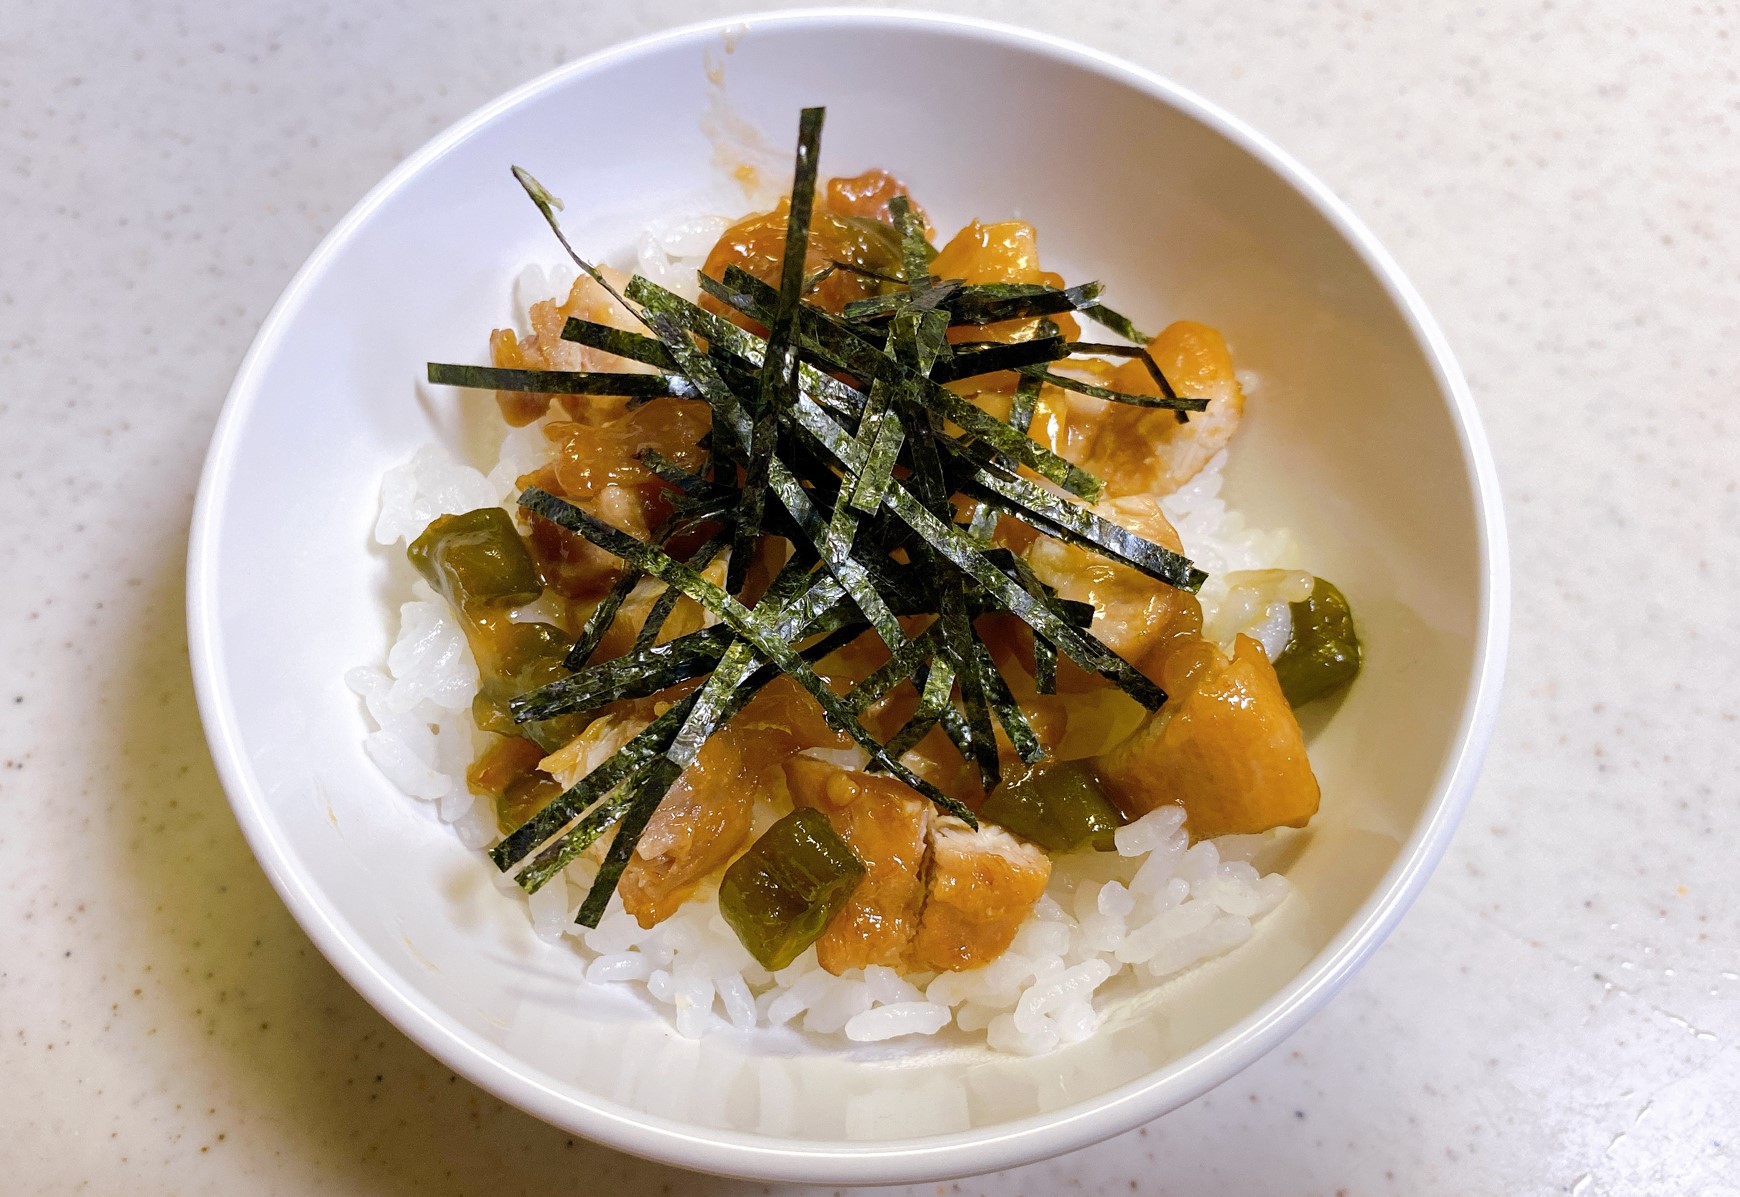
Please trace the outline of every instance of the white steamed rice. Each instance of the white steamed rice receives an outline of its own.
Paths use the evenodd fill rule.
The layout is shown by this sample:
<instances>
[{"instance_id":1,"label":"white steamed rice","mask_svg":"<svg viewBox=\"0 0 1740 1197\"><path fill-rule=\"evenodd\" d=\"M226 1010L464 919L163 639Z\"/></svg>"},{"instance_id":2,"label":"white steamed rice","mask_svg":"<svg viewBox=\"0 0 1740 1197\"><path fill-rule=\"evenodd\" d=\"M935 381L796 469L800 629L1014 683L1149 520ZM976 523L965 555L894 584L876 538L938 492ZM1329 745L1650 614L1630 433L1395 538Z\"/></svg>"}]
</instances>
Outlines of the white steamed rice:
<instances>
[{"instance_id":1,"label":"white steamed rice","mask_svg":"<svg viewBox=\"0 0 1740 1197\"><path fill-rule=\"evenodd\" d=\"M872 966L836 977L819 968L813 947L777 974L762 969L739 943L709 894L701 894L660 925L644 931L615 899L595 930L571 921L597 865L584 857L529 898L507 877L496 878L503 893L525 901L535 933L553 945L564 940L586 960L586 983L632 984L671 1013L678 1033L697 1038L713 1027L789 1026L858 1043L941 1033L950 1025L1000 1051L1035 1055L1091 1034L1114 990L1160 980L1236 947L1252 936L1252 923L1283 901L1287 880L1248 863L1265 836L1228 837L1189 845L1182 807L1163 807L1118 831L1116 853L1080 853L1056 858L1049 888L1007 952L983 969L903 977L890 968ZM424 801L474 849L495 838L493 812L469 793L463 774L481 740L469 713L479 674L456 618L426 582L413 583L384 663L353 669L345 680L362 698L373 725L364 747L382 773L409 796ZM1255 636L1273 658L1290 636L1288 604L1309 594L1311 575L1295 568L1297 552L1289 534L1253 529L1220 498L1224 451L1200 475L1161 504L1189 554L1211 576L1201 595L1207 636L1228 645L1239 632ZM408 544L436 516L515 500L513 480L547 459L549 446L537 424L506 432L496 465L486 474L430 446L385 476L375 537L383 546ZM639 266L654 277L693 279L694 259L719 233L710 221L658 226L642 243ZM518 283L519 306L565 289L569 276L532 269ZM779 813L764 801L756 829Z\"/></svg>"}]
</instances>

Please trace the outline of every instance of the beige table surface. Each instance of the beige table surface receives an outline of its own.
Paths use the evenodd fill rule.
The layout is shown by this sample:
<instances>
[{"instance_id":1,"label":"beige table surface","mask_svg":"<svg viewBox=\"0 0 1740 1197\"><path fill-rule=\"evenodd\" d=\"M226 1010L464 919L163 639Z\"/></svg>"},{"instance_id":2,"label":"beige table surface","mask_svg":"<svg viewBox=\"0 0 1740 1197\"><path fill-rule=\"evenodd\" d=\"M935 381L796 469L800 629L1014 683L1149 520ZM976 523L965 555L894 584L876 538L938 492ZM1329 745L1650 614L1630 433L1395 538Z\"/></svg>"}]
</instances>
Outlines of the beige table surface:
<instances>
[{"instance_id":1,"label":"beige table surface","mask_svg":"<svg viewBox=\"0 0 1740 1197\"><path fill-rule=\"evenodd\" d=\"M1267 1059L1193 1105L1125 1137L1053 1162L942 1187L963 1194L1740 1194L1740 415L1740 14L1733 4L1673 2L1302 3L1178 0L1163 4L967 4L958 7L1086 41L1157 69L1257 124L1318 172L1373 225L1433 306L1464 363L1505 479L1516 566L1516 623L1506 702L1484 779L1449 857L1397 934L1330 1008ZM320 236L396 161L475 105L559 62L646 30L749 6L452 0L15 2L0 6L0 964L0 1194L751 1193L759 1187L672 1172L569 1139L450 1076L366 1006L317 955L270 890L233 823L200 737L184 653L182 563L196 471L229 378L273 298Z\"/></svg>"}]
</instances>

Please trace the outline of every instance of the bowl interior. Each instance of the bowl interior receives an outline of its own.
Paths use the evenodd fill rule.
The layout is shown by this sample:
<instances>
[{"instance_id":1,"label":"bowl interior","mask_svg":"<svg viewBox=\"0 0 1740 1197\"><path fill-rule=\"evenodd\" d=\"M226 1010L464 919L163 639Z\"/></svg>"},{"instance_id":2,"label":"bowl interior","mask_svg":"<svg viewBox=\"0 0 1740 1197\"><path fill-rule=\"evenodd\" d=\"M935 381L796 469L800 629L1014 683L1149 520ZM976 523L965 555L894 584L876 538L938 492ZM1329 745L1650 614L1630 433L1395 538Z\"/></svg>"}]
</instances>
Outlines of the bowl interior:
<instances>
[{"instance_id":1,"label":"bowl interior","mask_svg":"<svg viewBox=\"0 0 1740 1197\"><path fill-rule=\"evenodd\" d=\"M1461 752L1483 645L1482 511L1441 377L1380 277L1313 202L1196 108L1089 57L1021 37L900 18L783 19L659 40L554 76L487 114L395 176L329 243L285 299L240 379L213 452L192 567L198 671L214 748L255 849L311 935L370 999L453 1066L545 1118L634 1150L709 1168L830 1176L828 1160L911 1158L913 1137L1005 1146L925 1171L961 1171L1038 1153L1006 1144L1010 1132L1047 1124L1050 1150L1088 1140L1188 1099L1242 1062L1222 1052L1232 1033L1310 997L1334 942L1399 883L1425 819L1448 803L1445 773ZM789 1033L719 1031L693 1043L622 987L586 987L577 955L542 943L434 812L394 791L363 755L364 715L341 675L382 657L409 574L403 561L371 544L381 474L433 439L475 453L485 399L420 386L425 360L482 360L485 333L510 321L509 286L524 263L554 261L556 248L506 169L523 164L566 201L565 228L586 251L621 258L649 216L744 209L742 192L714 161L718 90L708 72L722 68L731 110L764 133L783 165L800 105L827 104L823 174L886 166L905 178L945 231L973 217L1034 221L1047 265L1074 280L1102 278L1115 304L1149 327L1187 316L1224 329L1241 367L1262 380L1231 459L1229 492L1254 522L1295 528L1316 571L1339 581L1356 608L1369 652L1365 674L1330 718L1311 718L1312 755L1325 792L1322 815L1287 848L1294 894L1244 948L1120 1007L1091 1041L1030 1062L958 1043L821 1048ZM868 1163L852 1179L894 1179L912 1168ZM1088 1117L1126 1102L1121 1121Z\"/></svg>"}]
</instances>

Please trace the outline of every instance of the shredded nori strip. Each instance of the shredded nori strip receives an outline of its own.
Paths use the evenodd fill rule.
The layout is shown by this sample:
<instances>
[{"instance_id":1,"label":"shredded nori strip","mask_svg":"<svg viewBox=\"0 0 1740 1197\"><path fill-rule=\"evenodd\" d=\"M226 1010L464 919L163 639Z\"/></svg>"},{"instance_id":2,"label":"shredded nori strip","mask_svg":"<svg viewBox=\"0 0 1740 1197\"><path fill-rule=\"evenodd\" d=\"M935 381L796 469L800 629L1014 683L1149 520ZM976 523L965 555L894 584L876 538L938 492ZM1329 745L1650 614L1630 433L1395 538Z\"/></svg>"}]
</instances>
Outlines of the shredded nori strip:
<instances>
[{"instance_id":1,"label":"shredded nori strip","mask_svg":"<svg viewBox=\"0 0 1740 1197\"><path fill-rule=\"evenodd\" d=\"M691 499L726 502L735 498L734 489L710 481L700 474L685 470L667 459L655 449L648 448L635 455L655 476L679 490Z\"/></svg>"},{"instance_id":2,"label":"shredded nori strip","mask_svg":"<svg viewBox=\"0 0 1740 1197\"><path fill-rule=\"evenodd\" d=\"M664 624L682 596L674 587L667 587L654 602L631 647L631 652L655 645ZM690 569L702 570L727 546L723 539L716 538L704 543L686 562Z\"/></svg>"},{"instance_id":3,"label":"shredded nori strip","mask_svg":"<svg viewBox=\"0 0 1740 1197\"><path fill-rule=\"evenodd\" d=\"M1101 285L969 284L932 275L936 253L905 196L891 199L887 224L860 221L900 250L900 276L837 261L805 274L823 110L802 112L785 244L776 287L733 265L701 288L766 331L758 335L637 276L620 293L567 242L554 213L562 204L521 168L513 172L573 260L646 327L645 334L569 318L563 339L639 365L619 371L510 370L431 363L430 381L484 389L623 396L633 405L666 396L706 402L713 416L702 466L687 469L648 448L639 460L664 486L671 516L645 542L622 532L569 500L535 487L520 496L521 506L620 558L624 571L587 619L564 662L571 673L509 700L512 718L527 723L670 693L671 703L627 744L501 841L490 857L533 891L613 829L615 834L577 920L595 926L665 794L707 742L774 677L790 675L870 757L866 767L893 776L969 824L972 812L902 763L903 754L939 727L991 788L1000 781L1000 737L1028 764L1045 758L1045 748L974 623L982 615L1014 615L1033 631L1034 688L1054 693L1059 654L1108 679L1152 710L1166 695L1092 634L1093 607L1060 599L1021 558L993 544L1004 517L1180 588L1197 589L1205 576L1187 560L1033 480L1026 470L1090 503L1102 494L1101 482L1030 436L1045 383L1107 400L1188 413L1207 401L1178 397L1130 321L1100 303ZM1160 395L1130 395L1054 372L1049 366L1079 354L1142 359ZM889 661L838 694L814 672L823 657L870 633L888 646ZM664 584L626 655L590 662L641 577ZM1018 377L1007 420L996 419L943 384L1011 371ZM883 292L832 315L805 299L818 282L840 270L874 281ZM885 744L859 720L907 680L918 689L918 709ZM747 568L771 536L786 540L786 564L753 607L742 600ZM1134 344L1065 340L1049 317L1075 311ZM672 609L688 597L718 622L658 644ZM1016 320L1033 320L1026 339L1012 342L961 330ZM726 586L714 586L700 572L729 548Z\"/></svg>"},{"instance_id":4,"label":"shredded nori strip","mask_svg":"<svg viewBox=\"0 0 1740 1197\"><path fill-rule=\"evenodd\" d=\"M1064 389L1101 399L1138 407L1157 408L1183 412L1200 412L1206 410L1209 400L1204 398L1151 396L1105 388L1035 366L1022 368L1023 373Z\"/></svg>"},{"instance_id":5,"label":"shredded nori strip","mask_svg":"<svg viewBox=\"0 0 1740 1197\"><path fill-rule=\"evenodd\" d=\"M1033 637L1033 653L1035 665L1035 688L1037 693L1043 695L1054 695L1057 691L1057 679L1058 657L1056 646L1035 633Z\"/></svg>"},{"instance_id":6,"label":"shredded nori strip","mask_svg":"<svg viewBox=\"0 0 1740 1197\"><path fill-rule=\"evenodd\" d=\"M795 387L794 325L805 286L804 267L817 179L819 147L825 109L815 106L801 111L793 182L790 197L777 304L771 321L750 437L747 444L746 476L734 525L726 591L732 595L740 592L753 550L760 535L778 416L788 402L788 393Z\"/></svg>"},{"instance_id":7,"label":"shredded nori strip","mask_svg":"<svg viewBox=\"0 0 1740 1197\"><path fill-rule=\"evenodd\" d=\"M596 545L672 585L716 615L757 651L764 654L816 698L831 726L849 735L889 772L936 803L942 810L976 826L972 813L958 801L899 764L886 759L881 746L846 709L837 695L816 675L764 616L759 618L722 589L712 585L659 550L595 518L568 502L533 486L521 494L519 504L583 536Z\"/></svg>"},{"instance_id":8,"label":"shredded nori strip","mask_svg":"<svg viewBox=\"0 0 1740 1197\"><path fill-rule=\"evenodd\" d=\"M489 854L499 870L506 871L608 793L655 753L662 752L693 705L694 695L685 697L636 735L628 744L503 839Z\"/></svg>"},{"instance_id":9,"label":"shredded nori strip","mask_svg":"<svg viewBox=\"0 0 1740 1197\"><path fill-rule=\"evenodd\" d=\"M861 512L872 513L880 507L882 497L891 481L901 447L904 443L904 426L892 406L889 384L879 379L872 387L861 418L857 440L863 451L863 466L856 472L854 484L846 500Z\"/></svg>"},{"instance_id":10,"label":"shredded nori strip","mask_svg":"<svg viewBox=\"0 0 1740 1197\"><path fill-rule=\"evenodd\" d=\"M575 667L575 672L509 699L509 712L517 722L533 722L564 714L591 713L617 701L645 697L712 671L733 637L717 625L663 643L638 646L625 655L603 662Z\"/></svg>"},{"instance_id":11,"label":"shredded nori strip","mask_svg":"<svg viewBox=\"0 0 1740 1197\"><path fill-rule=\"evenodd\" d=\"M1055 536L1109 557L1168 584L1194 592L1207 578L1181 555L1146 540L1078 505L1068 502L1009 471L998 469L980 448L956 444L950 451L978 467L963 489ZM849 471L861 472L865 469L857 443L846 441L840 429L818 408L801 397L794 411L798 422L840 460Z\"/></svg>"},{"instance_id":12,"label":"shredded nori strip","mask_svg":"<svg viewBox=\"0 0 1740 1197\"><path fill-rule=\"evenodd\" d=\"M992 324L1014 319L1035 318L1082 310L1095 302L1103 288L1097 281L1058 290L1039 284L984 284L974 287L964 287L948 304L956 325Z\"/></svg>"},{"instance_id":13,"label":"shredded nori strip","mask_svg":"<svg viewBox=\"0 0 1740 1197\"><path fill-rule=\"evenodd\" d=\"M1138 330L1129 319L1100 302L1096 298L1091 304L1087 304L1078 309L1088 318L1127 340L1142 345L1150 343L1154 338Z\"/></svg>"},{"instance_id":14,"label":"shredded nori strip","mask_svg":"<svg viewBox=\"0 0 1740 1197\"><path fill-rule=\"evenodd\" d=\"M634 779L623 798L623 812L609 850L575 918L577 924L588 927L597 926L640 838L660 802L690 761L672 758L669 754L656 757L645 771Z\"/></svg>"},{"instance_id":15,"label":"shredded nori strip","mask_svg":"<svg viewBox=\"0 0 1740 1197\"><path fill-rule=\"evenodd\" d=\"M922 224L913 211L908 196L897 194L889 198L888 207L891 220L899 236L901 246L902 270L908 288L923 286L930 281L930 263L935 252L925 240Z\"/></svg>"},{"instance_id":16,"label":"shredded nori strip","mask_svg":"<svg viewBox=\"0 0 1740 1197\"><path fill-rule=\"evenodd\" d=\"M892 292L848 303L843 310L842 316L856 324L869 326L889 318L902 307L914 306L928 308L942 308L947 298L966 286L963 279L941 280L927 278L903 291Z\"/></svg>"},{"instance_id":17,"label":"shredded nori strip","mask_svg":"<svg viewBox=\"0 0 1740 1197\"><path fill-rule=\"evenodd\" d=\"M855 264L831 258L827 268L829 272L842 271L884 283L904 286L907 280Z\"/></svg>"},{"instance_id":18,"label":"shredded nori strip","mask_svg":"<svg viewBox=\"0 0 1740 1197\"><path fill-rule=\"evenodd\" d=\"M577 670L585 666L606 635L621 607L641 576L639 571L625 568L610 589L588 616L581 632L564 657L563 666L570 670Z\"/></svg>"},{"instance_id":19,"label":"shredded nori strip","mask_svg":"<svg viewBox=\"0 0 1740 1197\"><path fill-rule=\"evenodd\" d=\"M919 686L920 702L913 714L887 743L885 750L889 757L897 760L918 743L941 719L949 703L955 679L954 669L946 659L938 657L926 666Z\"/></svg>"},{"instance_id":20,"label":"shredded nori strip","mask_svg":"<svg viewBox=\"0 0 1740 1197\"><path fill-rule=\"evenodd\" d=\"M562 201L553 195L527 171L516 165L510 168L516 180L532 201L572 261L608 294L626 307L623 297L595 265L580 255L568 240L561 228L555 213L564 207Z\"/></svg>"},{"instance_id":21,"label":"shredded nori strip","mask_svg":"<svg viewBox=\"0 0 1740 1197\"><path fill-rule=\"evenodd\" d=\"M1030 481L989 461L983 461L978 470L962 483L962 491L1057 538L1115 560L1157 580L1194 593L1207 578L1183 555L1147 540L1102 517L1088 507L1060 499ZM961 456L974 456L969 448Z\"/></svg>"},{"instance_id":22,"label":"shredded nori strip","mask_svg":"<svg viewBox=\"0 0 1740 1197\"><path fill-rule=\"evenodd\" d=\"M571 317L565 323L561 336L563 340L594 348L667 371L675 369L675 364L668 352L656 339L611 326Z\"/></svg>"},{"instance_id":23,"label":"shredded nori strip","mask_svg":"<svg viewBox=\"0 0 1740 1197\"><path fill-rule=\"evenodd\" d=\"M917 499L898 479L888 490L885 502L897 516L960 571L975 580L1017 615L1083 667L1108 678L1150 709L1157 709L1165 700L1164 691L1090 635L1083 635L1058 616L1052 604L1020 585L994 565L962 529L939 516ZM854 445L819 409L800 400L795 409L807 429L836 456L849 456Z\"/></svg>"},{"instance_id":24,"label":"shredded nori strip","mask_svg":"<svg viewBox=\"0 0 1740 1197\"><path fill-rule=\"evenodd\" d=\"M551 841L515 880L531 892L578 855L615 822L627 806L626 795L597 805L586 817L552 841L551 836L668 747L699 696L698 691L684 697L635 736L624 748L509 836L490 855L501 870L509 870L542 842ZM862 626L836 630L802 651L803 658L813 664L862 634ZM766 664L738 689L731 712L749 701L762 687L779 675L779 669Z\"/></svg>"},{"instance_id":25,"label":"shredded nori strip","mask_svg":"<svg viewBox=\"0 0 1740 1197\"><path fill-rule=\"evenodd\" d=\"M974 542L957 526L939 520L910 496L903 486L894 486L888 494L897 515L928 541L945 558L973 578L1073 661L1113 682L1150 710L1156 710L1166 701L1166 692L1090 634L1080 632L1059 618L1051 606L1023 588L987 560Z\"/></svg>"},{"instance_id":26,"label":"shredded nori strip","mask_svg":"<svg viewBox=\"0 0 1740 1197\"><path fill-rule=\"evenodd\" d=\"M1012 397L1009 423L1019 431L1025 434L1030 433L1032 421L1037 413L1037 403L1043 388L1043 380L1023 374Z\"/></svg>"},{"instance_id":27,"label":"shredded nori strip","mask_svg":"<svg viewBox=\"0 0 1740 1197\"><path fill-rule=\"evenodd\" d=\"M1086 471L1026 437L926 376L920 375L887 356L833 316L815 309L805 309L798 314L799 343L804 349L860 377L892 372L894 384L912 388L921 404L1076 495L1094 502L1103 492L1103 484ZM732 266L725 272L725 283L712 283L703 275L702 286L752 317L766 316L771 292L763 282Z\"/></svg>"},{"instance_id":28,"label":"shredded nori strip","mask_svg":"<svg viewBox=\"0 0 1740 1197\"><path fill-rule=\"evenodd\" d=\"M948 654L953 659L957 673L962 723L955 733L964 757L977 766L985 791L993 790L1001 779L999 756L985 684L975 658L976 639L966 608L964 586L956 579L943 593L939 620Z\"/></svg>"},{"instance_id":29,"label":"shredded nori strip","mask_svg":"<svg viewBox=\"0 0 1740 1197\"><path fill-rule=\"evenodd\" d=\"M506 391L557 394L590 394L647 398L674 397L694 399L701 397L693 384L679 375L633 373L514 369L430 362L427 367L428 381L435 384Z\"/></svg>"},{"instance_id":30,"label":"shredded nori strip","mask_svg":"<svg viewBox=\"0 0 1740 1197\"><path fill-rule=\"evenodd\" d=\"M1023 762L1030 764L1046 758L1046 751L982 640L975 633L973 640L973 666L986 692L986 700Z\"/></svg>"},{"instance_id":31,"label":"shredded nori strip","mask_svg":"<svg viewBox=\"0 0 1740 1197\"><path fill-rule=\"evenodd\" d=\"M579 635L564 657L563 667L574 672L584 667L609 631L622 605L642 576L640 571L626 567L588 617ZM653 543L663 544L670 535L687 525L678 517L674 517L663 524L653 535Z\"/></svg>"},{"instance_id":32,"label":"shredded nori strip","mask_svg":"<svg viewBox=\"0 0 1740 1197\"><path fill-rule=\"evenodd\" d=\"M1045 338L999 344L962 353L959 345L951 358L929 373L933 380L946 383L998 371L1020 369L1067 358L1072 352L1071 344L1060 337Z\"/></svg>"},{"instance_id":33,"label":"shredded nori strip","mask_svg":"<svg viewBox=\"0 0 1740 1197\"><path fill-rule=\"evenodd\" d=\"M694 703L663 754L653 760L627 788L622 816L612 843L575 920L583 926L596 927L641 835L660 801L684 770L694 762L705 740L748 700L744 684L758 663L752 649L740 640L728 650L719 667L696 694Z\"/></svg>"},{"instance_id":34,"label":"shredded nori strip","mask_svg":"<svg viewBox=\"0 0 1740 1197\"><path fill-rule=\"evenodd\" d=\"M1146 342L1128 346L1078 341L1074 343L1074 352L1078 354L1096 354L1104 356L1136 357L1142 361L1145 368L1158 387L1162 396L1168 399L1178 399L1177 392L1151 353ZM1177 423L1189 423L1189 412L1182 408L1175 411ZM1142 336L1132 328L1129 333L1133 338Z\"/></svg>"}]
</instances>

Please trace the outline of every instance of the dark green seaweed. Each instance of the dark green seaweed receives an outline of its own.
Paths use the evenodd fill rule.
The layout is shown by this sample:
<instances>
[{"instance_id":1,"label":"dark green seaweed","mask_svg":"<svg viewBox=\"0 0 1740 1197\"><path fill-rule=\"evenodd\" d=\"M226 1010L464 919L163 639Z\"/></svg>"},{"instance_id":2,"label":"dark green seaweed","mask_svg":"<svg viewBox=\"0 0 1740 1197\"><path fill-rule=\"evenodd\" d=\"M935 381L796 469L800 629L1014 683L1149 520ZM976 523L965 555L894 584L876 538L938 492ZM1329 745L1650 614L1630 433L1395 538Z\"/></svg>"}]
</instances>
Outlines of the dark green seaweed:
<instances>
[{"instance_id":1,"label":"dark green seaweed","mask_svg":"<svg viewBox=\"0 0 1740 1197\"><path fill-rule=\"evenodd\" d=\"M1173 410L1182 419L1207 401L1178 397L1130 321L1100 303L1101 285L971 284L932 275L935 252L905 197L890 201L888 223L872 226L900 254L899 276L838 261L805 273L823 111L806 108L800 118L787 230L777 286L734 266L699 285L766 333L757 334L637 276L620 293L569 244L555 217L561 203L519 167L516 177L572 259L647 328L645 334L570 318L563 339L639 365L618 371L513 370L431 363L431 382L486 389L623 396L633 405L667 396L706 402L713 416L704 465L687 469L649 449L640 456L672 513L647 541L624 533L570 501L534 486L520 505L621 559L624 571L588 618L564 662L571 673L509 700L512 718L530 724L687 688L623 747L501 841L491 858L533 891L615 829L577 921L596 926L662 799L705 744L774 677L790 675L868 756L867 768L894 776L948 813L974 823L969 809L910 770L901 756L939 727L992 790L1001 780L1000 743L1029 764L1046 758L1044 747L974 623L982 615L1014 615L1032 630L1036 689L1054 693L1059 655L1107 679L1153 710L1165 693L1092 634L1093 607L1058 598L1020 557L992 543L1004 516L1171 585L1194 590L1205 576L1189 562L1034 480L1028 471L1090 504L1102 495L1102 483L1030 436L1045 383L1109 401ZM1138 396L1085 382L1049 368L1078 353L1142 359L1160 395ZM867 634L883 640L890 660L840 694L814 672L827 654ZM664 584L627 653L610 661L590 661L642 576ZM1020 376L1006 421L992 416L944 385L1011 370ZM876 281L883 293L832 315L804 298L839 269ZM915 713L883 744L860 719L908 680L919 693ZM746 569L773 537L785 539L785 564L757 602L745 603ZM1065 340L1049 317L1075 311L1133 344ZM687 597L718 622L660 644L669 615ZM728 550L725 586L713 585L701 572ZM987 325L1030 320L1018 342Z\"/></svg>"},{"instance_id":2,"label":"dark green seaweed","mask_svg":"<svg viewBox=\"0 0 1740 1197\"><path fill-rule=\"evenodd\" d=\"M913 389L920 403L1015 460L1079 496L1095 502L1103 492L1103 484L1093 476L925 376L919 375L885 354L827 313L807 308L798 315L799 341L803 348L861 377L892 373L891 383ZM726 279L714 292L738 301L734 306L757 318L767 315L771 290L765 284L734 267L726 269Z\"/></svg>"},{"instance_id":3,"label":"dark green seaweed","mask_svg":"<svg viewBox=\"0 0 1740 1197\"><path fill-rule=\"evenodd\" d=\"M918 743L940 720L949 704L956 676L952 665L945 659L938 657L926 665L919 683L920 701L913 714L887 743L885 750L889 757L897 760Z\"/></svg>"},{"instance_id":4,"label":"dark green seaweed","mask_svg":"<svg viewBox=\"0 0 1740 1197\"><path fill-rule=\"evenodd\" d=\"M571 317L565 323L561 336L563 340L594 348L667 371L675 369L675 364L665 347L654 338L606 325Z\"/></svg>"},{"instance_id":5,"label":"dark green seaweed","mask_svg":"<svg viewBox=\"0 0 1740 1197\"><path fill-rule=\"evenodd\" d=\"M812 106L801 111L793 182L790 197L777 304L772 314L745 464L747 472L733 526L732 547L725 590L732 595L740 592L761 529L778 417L795 386L794 327L804 286L804 267L816 187L820 138L825 110Z\"/></svg>"},{"instance_id":6,"label":"dark green seaweed","mask_svg":"<svg viewBox=\"0 0 1740 1197\"><path fill-rule=\"evenodd\" d=\"M1006 343L995 343L988 347L965 352L957 344L954 356L929 373L932 380L945 383L999 371L1021 369L1066 358L1071 354L1071 344L1059 336Z\"/></svg>"},{"instance_id":7,"label":"dark green seaweed","mask_svg":"<svg viewBox=\"0 0 1740 1197\"><path fill-rule=\"evenodd\" d=\"M1151 336L1138 330L1128 318L1099 302L1096 297L1095 301L1080 308L1083 315L1129 341L1144 345L1154 340Z\"/></svg>"},{"instance_id":8,"label":"dark green seaweed","mask_svg":"<svg viewBox=\"0 0 1740 1197\"><path fill-rule=\"evenodd\" d=\"M1058 387L1093 397L1132 406L1164 409L1183 412L1200 412L1207 409L1208 399L1171 396L1151 396L1105 388L1071 377L1046 370L1038 365L1022 368L1022 373Z\"/></svg>"},{"instance_id":9,"label":"dark green seaweed","mask_svg":"<svg viewBox=\"0 0 1740 1197\"><path fill-rule=\"evenodd\" d=\"M563 248L578 267L611 296L626 306L622 296L596 266L578 253L564 234L555 213L563 207L562 201L553 195L527 171L516 165L511 168L513 176L537 208Z\"/></svg>"},{"instance_id":10,"label":"dark green seaweed","mask_svg":"<svg viewBox=\"0 0 1740 1197\"><path fill-rule=\"evenodd\" d=\"M665 397L700 398L697 389L685 378L672 374L511 369L446 363L428 363L427 381L437 384L481 389L552 394L591 394L648 398Z\"/></svg>"},{"instance_id":11,"label":"dark green seaweed","mask_svg":"<svg viewBox=\"0 0 1740 1197\"><path fill-rule=\"evenodd\" d=\"M772 625L772 620L743 607L737 600L657 549L597 519L568 502L535 487L521 493L519 504L582 536L598 546L677 588L729 625L736 634L777 665L815 697L831 725L852 737L891 773L948 812L976 826L970 811L957 801L896 762L886 760L881 745L861 725L836 695L813 671Z\"/></svg>"},{"instance_id":12,"label":"dark green seaweed","mask_svg":"<svg viewBox=\"0 0 1740 1197\"><path fill-rule=\"evenodd\" d=\"M975 633L972 642L973 668L985 690L987 704L993 711L1020 758L1030 764L1046 757L1046 751L996 665L987 647Z\"/></svg>"}]
</instances>

